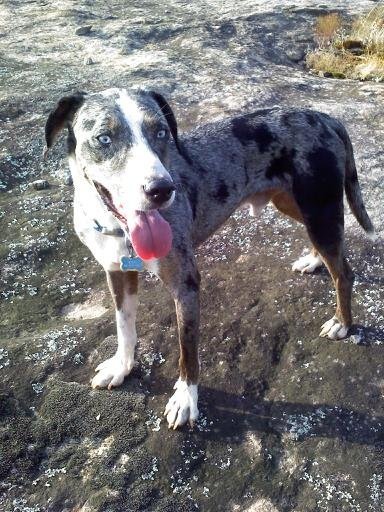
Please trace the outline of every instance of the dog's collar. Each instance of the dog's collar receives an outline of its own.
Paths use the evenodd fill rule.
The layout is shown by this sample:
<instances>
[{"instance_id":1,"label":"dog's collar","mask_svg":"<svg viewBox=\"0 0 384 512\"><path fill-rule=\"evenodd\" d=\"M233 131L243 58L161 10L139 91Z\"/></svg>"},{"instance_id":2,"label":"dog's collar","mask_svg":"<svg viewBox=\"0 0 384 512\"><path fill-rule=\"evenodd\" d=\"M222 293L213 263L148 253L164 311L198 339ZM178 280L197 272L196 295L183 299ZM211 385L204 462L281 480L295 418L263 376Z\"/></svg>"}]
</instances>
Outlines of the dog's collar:
<instances>
[{"instance_id":1,"label":"dog's collar","mask_svg":"<svg viewBox=\"0 0 384 512\"><path fill-rule=\"evenodd\" d=\"M110 229L100 224L97 219L93 219L94 225L94 229L101 234L118 237L125 238L125 243L127 248L129 252L129 256L120 256L120 270L124 272L129 271L144 271L144 265L142 259L137 256L124 230L120 228L116 228ZM86 178L96 191L99 196L99 194L94 183L87 175L84 168L83 170L85 179Z\"/></svg>"},{"instance_id":2,"label":"dog's collar","mask_svg":"<svg viewBox=\"0 0 384 512\"><path fill-rule=\"evenodd\" d=\"M100 233L106 235L118 237L124 237L125 233L123 229L119 228L110 229L106 227L101 225L96 219L93 219L94 225L94 229Z\"/></svg>"},{"instance_id":3,"label":"dog's collar","mask_svg":"<svg viewBox=\"0 0 384 512\"><path fill-rule=\"evenodd\" d=\"M113 236L122 238L125 237L126 246L129 252L129 256L120 256L120 270L124 272L129 271L143 271L144 267L142 259L136 255L131 243L123 229L119 228L110 229L106 227L101 225L96 219L93 219L94 225L94 229L98 232L104 235Z\"/></svg>"}]
</instances>

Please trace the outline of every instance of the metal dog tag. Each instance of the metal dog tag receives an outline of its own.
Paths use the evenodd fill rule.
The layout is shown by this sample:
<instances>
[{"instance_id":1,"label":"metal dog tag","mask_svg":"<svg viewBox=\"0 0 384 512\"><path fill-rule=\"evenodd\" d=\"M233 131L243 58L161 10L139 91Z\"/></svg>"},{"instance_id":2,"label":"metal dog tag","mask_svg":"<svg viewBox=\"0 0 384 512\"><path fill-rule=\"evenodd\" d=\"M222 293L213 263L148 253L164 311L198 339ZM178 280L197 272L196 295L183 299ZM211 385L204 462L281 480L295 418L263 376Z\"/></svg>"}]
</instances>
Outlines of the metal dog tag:
<instances>
[{"instance_id":1,"label":"metal dog tag","mask_svg":"<svg viewBox=\"0 0 384 512\"><path fill-rule=\"evenodd\" d=\"M135 271L139 272L144 270L143 261L138 257L130 257L122 256L120 259L120 267L121 271L125 272L128 271Z\"/></svg>"}]
</instances>

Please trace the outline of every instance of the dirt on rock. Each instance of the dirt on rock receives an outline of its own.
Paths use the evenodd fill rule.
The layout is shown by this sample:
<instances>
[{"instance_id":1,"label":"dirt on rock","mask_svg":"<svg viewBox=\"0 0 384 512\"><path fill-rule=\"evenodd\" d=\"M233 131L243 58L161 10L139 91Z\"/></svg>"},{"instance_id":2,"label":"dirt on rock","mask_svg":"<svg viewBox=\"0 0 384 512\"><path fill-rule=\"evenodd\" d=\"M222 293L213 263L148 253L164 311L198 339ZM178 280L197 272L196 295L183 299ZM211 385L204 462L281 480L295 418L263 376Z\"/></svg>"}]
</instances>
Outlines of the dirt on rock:
<instances>
[{"instance_id":1,"label":"dirt on rock","mask_svg":"<svg viewBox=\"0 0 384 512\"><path fill-rule=\"evenodd\" d=\"M0 511L9 512L241 511L246 512L381 512L384 508L384 269L383 142L384 84L322 78L309 74L304 65L305 52L313 46L313 26L318 15L336 11L347 18L368 10L375 4L368 0L319 3L311 0L273 1L111 1L65 0L61 2L2 0L0 24L0 298ZM137 366L117 391L91 390L89 381L97 364L114 353L116 345L114 314L102 270L74 234L72 224L72 195L63 142L59 142L46 160L42 159L44 126L48 113L59 98L75 90L94 91L112 86L145 87L162 92L173 106L182 131L231 114L273 105L304 106L324 111L342 120L352 136L364 198L379 236L375 243L366 238L347 208L346 213L346 242L349 259L356 275L353 304L355 323L351 336L337 343L318 336L321 324L332 316L335 298L329 275L324 269L312 275L293 274L290 266L308 244L304 229L267 207L256 220L240 209L197 253L202 279L202 293L200 417L194 429L168 430L162 414L177 375L178 347L174 306L166 290L150 274L141 276ZM50 187L37 190L30 184L38 179L48 181Z\"/></svg>"}]
</instances>

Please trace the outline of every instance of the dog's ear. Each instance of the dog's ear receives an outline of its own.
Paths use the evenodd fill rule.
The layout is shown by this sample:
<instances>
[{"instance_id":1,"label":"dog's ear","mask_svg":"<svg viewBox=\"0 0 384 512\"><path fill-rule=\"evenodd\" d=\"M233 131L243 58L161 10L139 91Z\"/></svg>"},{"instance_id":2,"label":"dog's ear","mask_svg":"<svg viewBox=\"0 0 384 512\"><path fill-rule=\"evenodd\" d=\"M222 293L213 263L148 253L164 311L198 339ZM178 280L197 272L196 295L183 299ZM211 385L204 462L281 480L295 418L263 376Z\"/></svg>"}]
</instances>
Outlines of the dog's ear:
<instances>
[{"instance_id":1,"label":"dog's ear","mask_svg":"<svg viewBox=\"0 0 384 512\"><path fill-rule=\"evenodd\" d=\"M167 122L173 138L178 149L180 150L179 145L177 124L176 119L172 110L169 104L161 94L154 91L149 91L149 95L155 100L164 116Z\"/></svg>"},{"instance_id":2,"label":"dog's ear","mask_svg":"<svg viewBox=\"0 0 384 512\"><path fill-rule=\"evenodd\" d=\"M177 149L180 154L187 162L191 164L192 162L183 144L179 142L178 136L178 132L176 119L174 114L171 108L163 96L159 93L153 91L149 91L149 95L155 100L167 121L170 130L175 143Z\"/></svg>"},{"instance_id":3,"label":"dog's ear","mask_svg":"<svg viewBox=\"0 0 384 512\"><path fill-rule=\"evenodd\" d=\"M87 93L83 92L77 92L71 96L67 96L60 99L55 109L50 113L45 126L45 138L46 144L43 154L45 158L47 152L52 146L55 141L58 134L62 129L72 121L76 112L83 103Z\"/></svg>"}]
</instances>

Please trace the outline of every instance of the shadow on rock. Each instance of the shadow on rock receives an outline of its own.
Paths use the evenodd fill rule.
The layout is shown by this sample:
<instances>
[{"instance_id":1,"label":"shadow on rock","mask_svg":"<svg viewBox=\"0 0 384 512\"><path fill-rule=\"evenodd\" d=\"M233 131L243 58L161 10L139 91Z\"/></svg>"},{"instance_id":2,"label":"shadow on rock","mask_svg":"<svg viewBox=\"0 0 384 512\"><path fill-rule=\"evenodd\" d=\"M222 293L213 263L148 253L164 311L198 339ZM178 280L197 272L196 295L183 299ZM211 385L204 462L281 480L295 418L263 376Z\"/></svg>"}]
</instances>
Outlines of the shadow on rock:
<instances>
[{"instance_id":1,"label":"shadow on rock","mask_svg":"<svg viewBox=\"0 0 384 512\"><path fill-rule=\"evenodd\" d=\"M209 416L215 425L208 437L214 437L231 438L236 437L236 441L241 442L249 431L281 435L286 434L293 440L303 440L310 437L317 437L338 438L344 441L368 445L384 445L384 417L374 416L336 405L292 403L279 401L275 402L262 401L258 403L229 393L201 386L202 412L209 409Z\"/></svg>"}]
</instances>

